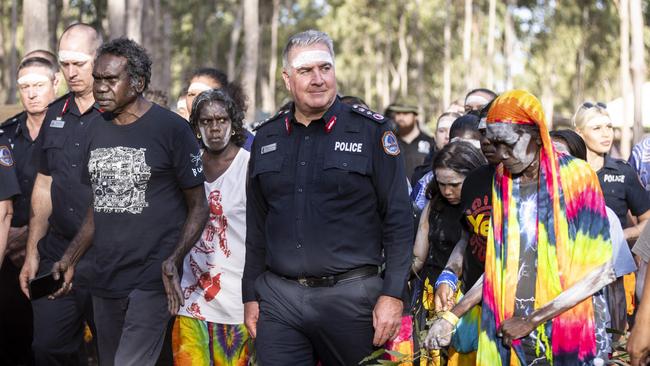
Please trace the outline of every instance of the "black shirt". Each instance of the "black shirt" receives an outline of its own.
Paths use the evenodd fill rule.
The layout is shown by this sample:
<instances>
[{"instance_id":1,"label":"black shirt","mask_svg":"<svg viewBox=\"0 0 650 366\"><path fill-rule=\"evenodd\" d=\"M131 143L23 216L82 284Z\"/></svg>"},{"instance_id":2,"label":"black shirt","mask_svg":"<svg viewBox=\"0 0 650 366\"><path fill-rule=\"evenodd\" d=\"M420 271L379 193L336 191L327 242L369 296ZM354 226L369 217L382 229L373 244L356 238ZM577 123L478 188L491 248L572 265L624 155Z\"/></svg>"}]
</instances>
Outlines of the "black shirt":
<instances>
[{"instance_id":1,"label":"black shirt","mask_svg":"<svg viewBox=\"0 0 650 366\"><path fill-rule=\"evenodd\" d=\"M243 278L243 302L255 301L254 281L266 268L279 275L291 278L335 275L361 266L386 264L382 294L400 298L405 287L411 262L413 229L411 204L408 197L406 176L396 137L384 123L384 117L356 106L352 107L339 102L338 98L321 119L313 121L307 126L297 123L291 111L280 113L260 126L252 146L247 193L247 214L246 261Z\"/></svg>"},{"instance_id":2,"label":"black shirt","mask_svg":"<svg viewBox=\"0 0 650 366\"><path fill-rule=\"evenodd\" d=\"M623 160L610 158L609 156L605 156L604 165L597 173L606 203L616 214L624 228L628 227L627 216L628 209L635 216L640 216L650 209L650 199L633 167Z\"/></svg>"},{"instance_id":3,"label":"black shirt","mask_svg":"<svg viewBox=\"0 0 650 366\"><path fill-rule=\"evenodd\" d=\"M435 202L439 199L435 199L430 202L429 215L428 219L429 225L428 242L429 240L429 252L426 264L432 267L439 273L444 269L453 249L459 240L461 236L462 227L461 222L461 211L459 205L450 205L442 198L443 202Z\"/></svg>"},{"instance_id":4,"label":"black shirt","mask_svg":"<svg viewBox=\"0 0 650 366\"><path fill-rule=\"evenodd\" d=\"M430 137L422 132L410 143L407 143L399 138L399 145L404 157L405 171L407 177L411 178L416 168L422 164L426 158L435 147L434 139ZM416 182L412 182L414 185Z\"/></svg>"},{"instance_id":5,"label":"black shirt","mask_svg":"<svg viewBox=\"0 0 650 366\"><path fill-rule=\"evenodd\" d=\"M492 197L492 186L495 169L492 165L485 165L474 170L467 176L463 184L461 192L461 201L460 205L463 213L463 222L466 229L470 233L467 246L464 255L462 276L463 292L466 293L473 286L483 273L484 269L486 250L492 207L491 201Z\"/></svg>"},{"instance_id":6,"label":"black shirt","mask_svg":"<svg viewBox=\"0 0 650 366\"><path fill-rule=\"evenodd\" d=\"M12 227L21 227L29 224L31 196L35 179L37 172L37 167L34 163L34 153L36 149L38 138L32 140L27 124L27 115L25 111L7 120L2 126L8 139L11 144L12 150L16 165L16 172L22 193L14 198L13 207Z\"/></svg>"},{"instance_id":7,"label":"black shirt","mask_svg":"<svg viewBox=\"0 0 650 366\"><path fill-rule=\"evenodd\" d=\"M49 219L50 231L56 236L66 240L51 241L58 244L39 245L39 253L54 261L59 260L67 247L68 241L72 239L80 227L90 201L91 195L90 188L81 181L83 163L85 155L84 144L88 128L93 118L100 114L96 104L81 114L71 92L55 101L49 106L38 137L36 150L34 154L39 173L52 177L51 193L52 207L52 213Z\"/></svg>"},{"instance_id":8,"label":"black shirt","mask_svg":"<svg viewBox=\"0 0 650 366\"><path fill-rule=\"evenodd\" d=\"M20 194L20 187L17 180L15 170L15 162L13 158L10 146L10 143L4 134L2 129L0 129L0 201L2 201L10 199L16 195Z\"/></svg>"},{"instance_id":9,"label":"black shirt","mask_svg":"<svg viewBox=\"0 0 650 366\"><path fill-rule=\"evenodd\" d=\"M178 244L181 231L187 217L187 207L183 190L202 185L204 180L198 142L187 122L171 111L154 104L149 110L136 121L128 125L115 125L109 115L98 116L89 128L87 150L87 170L84 180L92 186L95 230L93 244L96 273L92 290L93 294L104 297L124 297L134 289L163 291L161 267L163 261L169 257Z\"/></svg>"}]
</instances>

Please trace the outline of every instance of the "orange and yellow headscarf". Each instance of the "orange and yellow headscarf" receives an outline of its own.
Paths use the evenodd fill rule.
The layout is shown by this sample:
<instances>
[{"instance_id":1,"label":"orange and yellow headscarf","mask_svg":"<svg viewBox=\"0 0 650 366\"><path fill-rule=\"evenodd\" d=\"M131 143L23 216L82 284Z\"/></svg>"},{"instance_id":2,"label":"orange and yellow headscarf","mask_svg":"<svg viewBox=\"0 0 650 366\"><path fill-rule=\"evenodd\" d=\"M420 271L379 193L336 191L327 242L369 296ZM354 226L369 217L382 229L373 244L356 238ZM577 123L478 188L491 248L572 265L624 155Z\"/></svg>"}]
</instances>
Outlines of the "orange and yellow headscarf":
<instances>
[{"instance_id":1,"label":"orange and yellow headscarf","mask_svg":"<svg viewBox=\"0 0 650 366\"><path fill-rule=\"evenodd\" d=\"M530 92L515 90L502 94L494 101L487 117L487 124L500 123L534 125L539 128L542 144L540 155L537 203L537 272L535 288L535 309L547 304L594 269L610 260L612 253L608 222L603 197L597 176L586 162L555 151L549 135L541 103ZM518 276L521 230L532 230L519 226L517 210L517 197L513 197L513 187L518 183L501 163L497 168L492 189L493 209L487 247L483 291L483 309L477 359L478 366L521 365L519 357L523 352L520 341L514 341L512 348L506 348L496 334L502 322L513 317ZM579 365L593 359L596 354L595 328L592 301L590 297L564 313L538 327L538 353L544 348L546 353L537 355L546 357L553 365Z\"/></svg>"}]
</instances>

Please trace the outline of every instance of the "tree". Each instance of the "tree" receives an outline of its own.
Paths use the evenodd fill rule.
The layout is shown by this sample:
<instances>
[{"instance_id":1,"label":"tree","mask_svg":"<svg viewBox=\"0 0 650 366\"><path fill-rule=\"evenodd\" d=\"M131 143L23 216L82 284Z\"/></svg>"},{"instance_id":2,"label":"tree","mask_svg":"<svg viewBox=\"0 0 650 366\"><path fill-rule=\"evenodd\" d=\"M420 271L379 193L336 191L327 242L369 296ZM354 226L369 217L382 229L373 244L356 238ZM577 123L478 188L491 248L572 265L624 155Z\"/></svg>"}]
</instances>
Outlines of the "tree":
<instances>
[{"instance_id":1,"label":"tree","mask_svg":"<svg viewBox=\"0 0 650 366\"><path fill-rule=\"evenodd\" d=\"M496 27L496 0L489 0L489 14L488 29L487 36L488 34L487 47L487 70L486 87L490 89L494 89L494 53L495 49Z\"/></svg>"},{"instance_id":2,"label":"tree","mask_svg":"<svg viewBox=\"0 0 650 366\"><path fill-rule=\"evenodd\" d=\"M126 0L110 0L107 5L108 9L108 17L109 33L110 39L118 38L126 34Z\"/></svg>"},{"instance_id":3,"label":"tree","mask_svg":"<svg viewBox=\"0 0 650 366\"><path fill-rule=\"evenodd\" d=\"M138 43L142 43L142 26L143 4L142 0L126 0L126 36L134 41Z\"/></svg>"},{"instance_id":4,"label":"tree","mask_svg":"<svg viewBox=\"0 0 650 366\"><path fill-rule=\"evenodd\" d=\"M621 153L623 157L628 157L630 153L632 136L630 128L631 117L628 108L632 105L629 96L629 90L631 90L630 69L630 22L629 15L630 7L629 0L618 0L616 2L619 13L620 19L619 25L620 33L620 87L623 104L623 116L621 143Z\"/></svg>"},{"instance_id":5,"label":"tree","mask_svg":"<svg viewBox=\"0 0 650 366\"><path fill-rule=\"evenodd\" d=\"M633 88L634 92L634 143L639 142L643 136L643 122L642 109L643 105L642 92L645 79L645 65L644 31L644 24L641 0L630 0L630 17L632 56L631 63Z\"/></svg>"},{"instance_id":6,"label":"tree","mask_svg":"<svg viewBox=\"0 0 650 366\"><path fill-rule=\"evenodd\" d=\"M472 27L473 17L472 0L464 0L464 24L463 47L463 59L465 74L465 88L468 89L472 87L472 71L470 67L472 52Z\"/></svg>"},{"instance_id":7,"label":"tree","mask_svg":"<svg viewBox=\"0 0 650 366\"><path fill-rule=\"evenodd\" d=\"M244 0L243 4L244 8L244 56L242 82L244 90L248 98L248 108L246 116L246 121L250 123L254 122L256 110L256 86L257 76L259 37L259 19L258 15L259 9L259 0Z\"/></svg>"},{"instance_id":8,"label":"tree","mask_svg":"<svg viewBox=\"0 0 650 366\"><path fill-rule=\"evenodd\" d=\"M22 21L24 32L24 41L23 52L26 53L38 49L49 49L49 38L42 35L49 35L49 25L48 16L49 10L47 1L37 0L23 0L23 8Z\"/></svg>"}]
</instances>

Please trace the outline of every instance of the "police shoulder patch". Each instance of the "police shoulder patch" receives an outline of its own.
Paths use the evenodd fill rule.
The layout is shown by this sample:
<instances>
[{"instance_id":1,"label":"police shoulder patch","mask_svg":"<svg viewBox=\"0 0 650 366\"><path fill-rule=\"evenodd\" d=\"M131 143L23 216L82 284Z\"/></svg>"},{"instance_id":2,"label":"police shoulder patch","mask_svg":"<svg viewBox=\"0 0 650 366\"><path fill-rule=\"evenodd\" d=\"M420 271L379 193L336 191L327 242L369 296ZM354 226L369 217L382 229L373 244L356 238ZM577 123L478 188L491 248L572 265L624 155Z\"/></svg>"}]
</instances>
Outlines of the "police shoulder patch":
<instances>
[{"instance_id":1,"label":"police shoulder patch","mask_svg":"<svg viewBox=\"0 0 650 366\"><path fill-rule=\"evenodd\" d=\"M9 147L3 145L1 146L0 147L0 165L8 167L10 167L14 165L14 163L11 152L9 148Z\"/></svg>"},{"instance_id":2,"label":"police shoulder patch","mask_svg":"<svg viewBox=\"0 0 650 366\"><path fill-rule=\"evenodd\" d=\"M382 146L385 153L389 155L396 156L400 154L400 150L398 142L396 137L392 131L385 131L382 137Z\"/></svg>"},{"instance_id":3,"label":"police shoulder patch","mask_svg":"<svg viewBox=\"0 0 650 366\"><path fill-rule=\"evenodd\" d=\"M382 115L357 104L356 104L351 107L354 112L374 121L381 124L385 122L386 118Z\"/></svg>"}]
</instances>

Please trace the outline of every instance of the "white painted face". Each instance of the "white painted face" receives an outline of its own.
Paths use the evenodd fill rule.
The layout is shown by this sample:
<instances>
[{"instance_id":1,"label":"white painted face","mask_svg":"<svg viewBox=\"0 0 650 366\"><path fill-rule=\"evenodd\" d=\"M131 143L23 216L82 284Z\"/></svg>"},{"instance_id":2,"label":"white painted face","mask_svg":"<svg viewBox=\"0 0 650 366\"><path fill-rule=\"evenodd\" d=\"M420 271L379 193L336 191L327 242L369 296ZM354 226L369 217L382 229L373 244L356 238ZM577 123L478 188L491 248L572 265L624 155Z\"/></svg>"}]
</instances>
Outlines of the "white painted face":
<instances>
[{"instance_id":1,"label":"white painted face","mask_svg":"<svg viewBox=\"0 0 650 366\"><path fill-rule=\"evenodd\" d=\"M28 114L39 114L45 112L50 102L55 98L56 92L54 81L54 77L52 73L48 68L41 66L28 66L19 71L17 83L19 89L21 102L23 106Z\"/></svg>"},{"instance_id":2,"label":"white painted face","mask_svg":"<svg viewBox=\"0 0 650 366\"><path fill-rule=\"evenodd\" d=\"M512 174L519 174L525 171L533 162L536 158L539 145L533 142L533 136L528 132L517 130L513 124L505 123L492 123L487 125L487 137L496 149L496 155L503 164L506 169Z\"/></svg>"},{"instance_id":3,"label":"white painted face","mask_svg":"<svg viewBox=\"0 0 650 366\"><path fill-rule=\"evenodd\" d=\"M435 138L436 146L438 150L442 149L446 145L448 144L449 140L449 134L450 128L453 123L455 118L451 116L445 116L438 120L434 138Z\"/></svg>"},{"instance_id":4,"label":"white painted face","mask_svg":"<svg viewBox=\"0 0 650 366\"><path fill-rule=\"evenodd\" d=\"M437 168L435 171L435 177L440 191L442 195L450 204L455 205L460 203L462 186L465 179L465 176L449 168Z\"/></svg>"}]
</instances>

